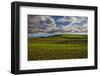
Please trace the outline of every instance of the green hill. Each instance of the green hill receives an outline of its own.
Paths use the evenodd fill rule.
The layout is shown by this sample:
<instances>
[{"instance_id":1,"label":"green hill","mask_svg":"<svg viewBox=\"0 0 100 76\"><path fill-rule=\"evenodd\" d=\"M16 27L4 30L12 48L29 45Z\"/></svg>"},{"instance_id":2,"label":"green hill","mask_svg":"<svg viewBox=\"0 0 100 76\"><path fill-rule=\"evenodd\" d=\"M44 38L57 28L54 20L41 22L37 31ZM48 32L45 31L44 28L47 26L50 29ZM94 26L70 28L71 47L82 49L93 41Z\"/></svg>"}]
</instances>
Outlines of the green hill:
<instances>
[{"instance_id":1,"label":"green hill","mask_svg":"<svg viewBox=\"0 0 100 76\"><path fill-rule=\"evenodd\" d=\"M51 36L43 38L28 38L28 58L29 62L31 60L47 60L62 59L75 59L86 58L88 57L87 48L87 35L83 35L69 34L65 34L63 35L55 36Z\"/></svg>"}]
</instances>

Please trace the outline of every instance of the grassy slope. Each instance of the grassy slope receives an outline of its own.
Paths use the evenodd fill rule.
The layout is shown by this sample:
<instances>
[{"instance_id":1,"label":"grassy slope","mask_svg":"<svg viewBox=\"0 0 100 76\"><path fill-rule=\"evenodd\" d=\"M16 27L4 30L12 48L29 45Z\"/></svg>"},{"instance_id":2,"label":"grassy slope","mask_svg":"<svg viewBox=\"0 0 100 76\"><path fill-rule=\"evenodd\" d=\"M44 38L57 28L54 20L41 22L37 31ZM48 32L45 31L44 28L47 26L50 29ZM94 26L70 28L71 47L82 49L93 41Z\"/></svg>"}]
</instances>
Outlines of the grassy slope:
<instances>
[{"instance_id":1,"label":"grassy slope","mask_svg":"<svg viewBox=\"0 0 100 76\"><path fill-rule=\"evenodd\" d=\"M87 36L85 35L75 35L69 34L65 34L60 36L55 36L44 38L29 38L28 41L28 60L46 60L61 59L70 59L83 58L87 58Z\"/></svg>"}]
</instances>

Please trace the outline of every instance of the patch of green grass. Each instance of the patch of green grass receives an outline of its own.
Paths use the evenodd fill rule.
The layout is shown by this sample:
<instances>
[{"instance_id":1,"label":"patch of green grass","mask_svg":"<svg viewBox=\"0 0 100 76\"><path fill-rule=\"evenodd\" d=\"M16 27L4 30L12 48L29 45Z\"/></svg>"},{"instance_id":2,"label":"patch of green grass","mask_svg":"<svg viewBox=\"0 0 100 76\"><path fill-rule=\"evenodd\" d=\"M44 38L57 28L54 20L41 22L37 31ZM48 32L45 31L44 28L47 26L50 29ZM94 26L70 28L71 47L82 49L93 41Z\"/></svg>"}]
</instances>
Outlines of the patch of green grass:
<instances>
[{"instance_id":1,"label":"patch of green grass","mask_svg":"<svg viewBox=\"0 0 100 76\"><path fill-rule=\"evenodd\" d=\"M67 34L59 36L55 36L44 38L29 38L28 41L28 60L47 60L62 59L73 59L86 58L88 57L87 46L87 36L85 35L78 35Z\"/></svg>"}]
</instances>

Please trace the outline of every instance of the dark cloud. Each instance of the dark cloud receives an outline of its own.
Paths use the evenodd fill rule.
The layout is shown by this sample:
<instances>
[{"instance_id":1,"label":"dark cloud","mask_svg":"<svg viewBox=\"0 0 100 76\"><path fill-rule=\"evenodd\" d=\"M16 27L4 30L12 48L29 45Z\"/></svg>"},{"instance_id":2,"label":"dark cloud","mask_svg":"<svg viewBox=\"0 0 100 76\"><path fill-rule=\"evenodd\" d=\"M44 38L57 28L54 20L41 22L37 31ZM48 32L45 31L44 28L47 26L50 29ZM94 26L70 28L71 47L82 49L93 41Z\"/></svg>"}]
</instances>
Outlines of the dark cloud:
<instances>
[{"instance_id":1,"label":"dark cloud","mask_svg":"<svg viewBox=\"0 0 100 76\"><path fill-rule=\"evenodd\" d=\"M45 33L50 31L54 31L56 28L55 20L52 18L48 16L40 16L28 15L28 32L31 33L37 33L44 32Z\"/></svg>"},{"instance_id":2,"label":"dark cloud","mask_svg":"<svg viewBox=\"0 0 100 76\"><path fill-rule=\"evenodd\" d=\"M31 33L41 33L56 32L69 32L67 31L72 32L76 31L80 32L84 32L82 31L87 32L88 26L88 17L82 17L78 16L80 17L74 16L63 16L59 17L55 16L55 17L38 15L28 15L28 32Z\"/></svg>"}]
</instances>

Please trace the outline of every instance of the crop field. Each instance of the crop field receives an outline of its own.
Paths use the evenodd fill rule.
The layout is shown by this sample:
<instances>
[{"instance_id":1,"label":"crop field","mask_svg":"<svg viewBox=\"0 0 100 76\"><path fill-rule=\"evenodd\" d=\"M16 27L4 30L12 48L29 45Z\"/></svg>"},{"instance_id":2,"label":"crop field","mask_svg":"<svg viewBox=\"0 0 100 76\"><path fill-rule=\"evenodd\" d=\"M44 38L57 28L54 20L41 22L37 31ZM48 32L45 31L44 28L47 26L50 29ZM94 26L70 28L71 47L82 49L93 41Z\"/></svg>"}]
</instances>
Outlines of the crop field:
<instances>
[{"instance_id":1,"label":"crop field","mask_svg":"<svg viewBox=\"0 0 100 76\"><path fill-rule=\"evenodd\" d=\"M50 60L65 59L78 59L87 58L88 56L88 50L87 46L88 40L87 41L88 37L87 39L88 36L86 35L70 34L62 34L64 35L54 36L45 37L37 38L28 38L28 59L29 61L36 60Z\"/></svg>"}]
</instances>

